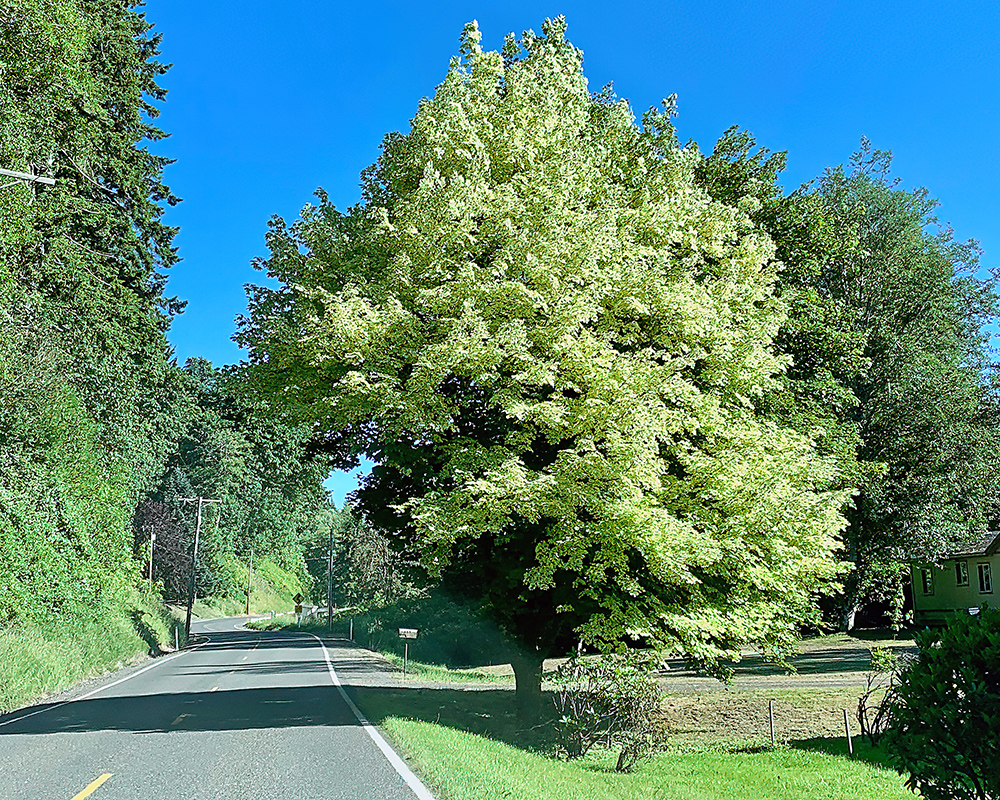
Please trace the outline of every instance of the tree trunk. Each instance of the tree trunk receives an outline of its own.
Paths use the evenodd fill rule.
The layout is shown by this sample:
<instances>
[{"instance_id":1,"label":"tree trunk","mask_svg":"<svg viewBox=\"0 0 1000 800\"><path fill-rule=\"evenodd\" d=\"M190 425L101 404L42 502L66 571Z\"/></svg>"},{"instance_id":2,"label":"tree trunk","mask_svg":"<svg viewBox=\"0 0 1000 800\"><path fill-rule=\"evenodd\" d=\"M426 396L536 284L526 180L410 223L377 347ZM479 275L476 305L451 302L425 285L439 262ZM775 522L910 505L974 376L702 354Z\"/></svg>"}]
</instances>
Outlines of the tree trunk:
<instances>
[{"instance_id":1,"label":"tree trunk","mask_svg":"<svg viewBox=\"0 0 1000 800\"><path fill-rule=\"evenodd\" d=\"M541 715L542 705L541 682L543 655L537 651L519 654L511 658L511 663L515 676L515 699L518 722L522 727L530 727L537 724Z\"/></svg>"}]
</instances>

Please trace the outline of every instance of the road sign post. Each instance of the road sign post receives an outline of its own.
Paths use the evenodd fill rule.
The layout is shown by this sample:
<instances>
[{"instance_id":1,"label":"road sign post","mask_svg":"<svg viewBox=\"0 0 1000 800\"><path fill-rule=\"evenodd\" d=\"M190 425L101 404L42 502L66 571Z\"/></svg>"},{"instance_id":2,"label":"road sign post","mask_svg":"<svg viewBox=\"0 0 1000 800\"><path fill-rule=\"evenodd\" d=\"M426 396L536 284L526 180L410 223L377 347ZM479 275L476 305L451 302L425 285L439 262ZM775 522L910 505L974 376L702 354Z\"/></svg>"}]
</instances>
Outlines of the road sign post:
<instances>
[{"instance_id":1,"label":"road sign post","mask_svg":"<svg viewBox=\"0 0 1000 800\"><path fill-rule=\"evenodd\" d=\"M409 640L415 640L418 635L418 629L402 628L398 628L398 637L404 640L404 655L403 672L404 678L407 673L408 651L408 646Z\"/></svg>"},{"instance_id":2,"label":"road sign post","mask_svg":"<svg viewBox=\"0 0 1000 800\"><path fill-rule=\"evenodd\" d=\"M297 593L293 598L295 605L295 610L297 626L301 626L303 608L302 603L304 599L301 593Z\"/></svg>"}]
</instances>

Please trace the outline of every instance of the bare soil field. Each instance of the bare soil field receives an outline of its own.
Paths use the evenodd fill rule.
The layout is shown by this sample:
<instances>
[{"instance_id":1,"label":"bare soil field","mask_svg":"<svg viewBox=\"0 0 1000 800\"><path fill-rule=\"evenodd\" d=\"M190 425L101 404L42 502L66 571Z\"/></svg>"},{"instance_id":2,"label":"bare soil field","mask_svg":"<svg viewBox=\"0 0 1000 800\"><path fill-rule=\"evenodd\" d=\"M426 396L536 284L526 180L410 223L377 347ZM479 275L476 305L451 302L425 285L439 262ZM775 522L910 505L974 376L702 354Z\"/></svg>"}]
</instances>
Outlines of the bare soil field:
<instances>
[{"instance_id":1,"label":"bare soil field","mask_svg":"<svg viewBox=\"0 0 1000 800\"><path fill-rule=\"evenodd\" d=\"M916 654L916 649L911 639L893 639L887 631L863 632L858 636L836 635L807 639L800 643L800 654L791 659L792 673L753 654L747 654L734 668L737 675L729 687L714 679L702 677L686 669L683 661L668 661L668 668L659 678L667 697L664 707L664 723L673 738L678 740L719 741L769 739L769 702L773 701L776 738L783 741L844 735L843 709L848 711L852 734L859 734L855 714L860 694L865 690L870 667L870 650L875 647L888 647L900 654Z\"/></svg>"}]
</instances>

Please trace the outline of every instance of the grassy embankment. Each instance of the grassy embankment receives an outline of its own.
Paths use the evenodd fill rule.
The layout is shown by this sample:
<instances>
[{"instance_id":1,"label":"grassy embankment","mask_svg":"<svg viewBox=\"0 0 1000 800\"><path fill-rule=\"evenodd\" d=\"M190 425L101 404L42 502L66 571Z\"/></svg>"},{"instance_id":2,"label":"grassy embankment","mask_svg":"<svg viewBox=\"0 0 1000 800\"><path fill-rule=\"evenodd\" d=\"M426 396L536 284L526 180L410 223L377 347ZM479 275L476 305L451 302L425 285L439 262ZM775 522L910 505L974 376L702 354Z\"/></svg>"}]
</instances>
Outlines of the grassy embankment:
<instances>
[{"instance_id":1,"label":"grassy embankment","mask_svg":"<svg viewBox=\"0 0 1000 800\"><path fill-rule=\"evenodd\" d=\"M513 674L497 674L479 669L477 665L506 664L509 660L507 646L498 630L477 618L470 608L439 595L427 597L410 598L382 608L364 611L346 609L335 613L332 634L345 639L353 632L354 641L380 655L400 670L403 666L404 641L398 638L398 627L416 628L419 633L417 640L410 640L407 673L415 679L431 682L460 683L467 682L513 684ZM325 617L308 619L300 626L286 617L253 623L252 627L263 629L302 629L318 634L330 632Z\"/></svg>"},{"instance_id":2,"label":"grassy embankment","mask_svg":"<svg viewBox=\"0 0 1000 800\"><path fill-rule=\"evenodd\" d=\"M23 622L13 627L0 629L0 713L4 713L40 697L65 689L86 678L119 668L140 658L161 643L173 642L173 627L177 624L155 594L132 590L123 609L99 609L92 619L64 618L45 623Z\"/></svg>"},{"instance_id":3,"label":"grassy embankment","mask_svg":"<svg viewBox=\"0 0 1000 800\"><path fill-rule=\"evenodd\" d=\"M0 713L5 713L45 696L69 688L84 679L112 671L142 658L148 653L160 651L159 644L172 649L176 627L183 638L184 609L165 606L155 592L132 589L122 609L99 609L88 619L67 617L45 623L21 622L12 627L0 628ZM263 559L255 567L251 584L251 610L256 613L289 611L293 608L292 596L302 588L296 576ZM245 598L208 597L199 600L192 611L196 617L238 616L245 612Z\"/></svg>"},{"instance_id":4,"label":"grassy embankment","mask_svg":"<svg viewBox=\"0 0 1000 800\"><path fill-rule=\"evenodd\" d=\"M587 758L570 762L553 759L543 731L525 735L514 719L509 675L502 677L459 666L445 656L439 664L420 661L420 652L448 656L450 636L478 655L498 652L491 631L477 631L475 621L457 638L454 630L464 612L443 608L439 601L414 601L354 616L354 639L401 666L395 627L418 627L421 637L412 646L408 668L414 678L432 682L503 681L509 686L470 692L455 688L414 688L351 689L364 713L384 729L409 758L440 800L488 800L511 797L594 800L740 800L913 800L901 777L887 766L885 756L856 736L852 756L842 736L842 708L854 708L858 692L850 689L753 692L720 690L691 695L674 695L663 705L670 736L670 749L639 765L631 775L612 771L618 753L596 748ZM781 744L771 747L767 731L767 700L775 700ZM346 638L350 611L334 619L334 634ZM300 629L322 634L327 631L326 620L308 621ZM295 628L287 618L259 623L264 628Z\"/></svg>"}]
</instances>

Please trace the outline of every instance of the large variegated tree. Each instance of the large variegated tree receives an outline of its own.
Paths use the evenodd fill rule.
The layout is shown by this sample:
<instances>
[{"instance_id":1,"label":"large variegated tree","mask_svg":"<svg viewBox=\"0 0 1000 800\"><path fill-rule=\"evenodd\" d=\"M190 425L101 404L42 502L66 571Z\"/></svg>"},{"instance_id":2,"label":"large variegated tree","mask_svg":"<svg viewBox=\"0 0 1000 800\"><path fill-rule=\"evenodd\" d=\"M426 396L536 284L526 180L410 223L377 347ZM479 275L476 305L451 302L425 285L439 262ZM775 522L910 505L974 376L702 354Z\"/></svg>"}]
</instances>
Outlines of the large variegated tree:
<instances>
[{"instance_id":1,"label":"large variegated tree","mask_svg":"<svg viewBox=\"0 0 1000 800\"><path fill-rule=\"evenodd\" d=\"M523 710L537 698L541 660L578 638L607 647L630 636L655 638L708 661L747 642L773 649L788 641L811 596L834 571L830 552L841 528L843 495L822 491L833 467L817 457L810 439L757 416L754 404L784 365L769 346L784 317L773 295L773 246L742 210L714 202L693 180L698 155L673 145L669 113L650 113L638 128L627 103L588 93L579 51L566 41L561 17L498 52L484 52L474 23L462 35L461 51L433 98L422 102L408 133L387 136L379 162L364 175L365 199L343 215L322 198L291 227L275 219L268 239L272 256L261 264L280 288L254 287L240 336L257 379L273 402L295 418L313 422L319 440L348 460L363 454L376 464L357 496L362 509L452 589L475 599L523 648L514 665Z\"/></svg>"}]
</instances>

